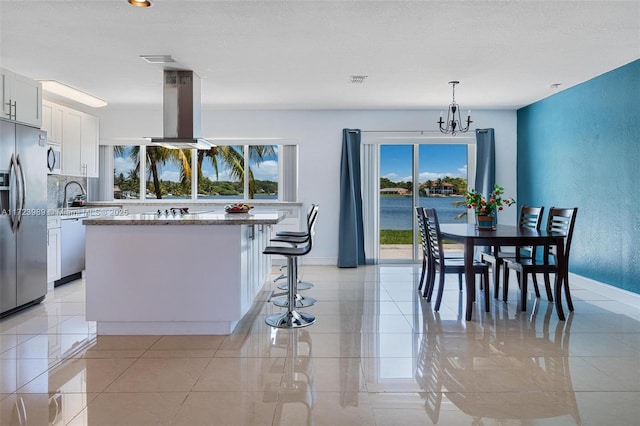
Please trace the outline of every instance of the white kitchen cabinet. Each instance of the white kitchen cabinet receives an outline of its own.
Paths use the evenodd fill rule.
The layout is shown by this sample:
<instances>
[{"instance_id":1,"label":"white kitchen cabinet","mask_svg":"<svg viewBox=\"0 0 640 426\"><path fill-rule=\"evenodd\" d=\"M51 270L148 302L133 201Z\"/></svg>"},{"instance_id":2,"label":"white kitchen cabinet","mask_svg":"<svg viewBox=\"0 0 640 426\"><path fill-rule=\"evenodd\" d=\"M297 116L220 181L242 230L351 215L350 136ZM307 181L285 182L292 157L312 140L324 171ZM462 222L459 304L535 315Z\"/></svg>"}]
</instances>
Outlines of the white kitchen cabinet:
<instances>
[{"instance_id":1,"label":"white kitchen cabinet","mask_svg":"<svg viewBox=\"0 0 640 426\"><path fill-rule=\"evenodd\" d=\"M72 176L83 176L82 171L83 171L81 159L82 113L74 110L65 108L63 112L63 135L61 147L62 161L61 174Z\"/></svg>"},{"instance_id":2,"label":"white kitchen cabinet","mask_svg":"<svg viewBox=\"0 0 640 426\"><path fill-rule=\"evenodd\" d=\"M61 278L61 223L59 217L50 217L48 220L47 257L47 282L51 283Z\"/></svg>"},{"instance_id":3,"label":"white kitchen cabinet","mask_svg":"<svg viewBox=\"0 0 640 426\"><path fill-rule=\"evenodd\" d=\"M60 144L62 143L63 113L64 107L49 101L43 100L42 105L42 130L47 132L47 139L49 143Z\"/></svg>"},{"instance_id":4,"label":"white kitchen cabinet","mask_svg":"<svg viewBox=\"0 0 640 426\"><path fill-rule=\"evenodd\" d=\"M86 320L96 322L97 334L230 334L236 325L249 310L270 275L264 274L270 257L260 254L269 238L270 226L284 217L278 213L256 213L239 217L229 217L223 214L209 214L210 222L206 219L184 220L177 218L169 224L162 219L148 221L144 218L137 225L133 215L124 221L119 218L91 218L83 220L86 230ZM151 259L166 258L167 240L172 246L186 248L171 251L171 263L178 265L189 264L188 272L180 268L141 268L141 265L148 265Z\"/></svg>"},{"instance_id":5,"label":"white kitchen cabinet","mask_svg":"<svg viewBox=\"0 0 640 426\"><path fill-rule=\"evenodd\" d=\"M82 116L81 129L81 168L83 168L83 176L92 177L98 177L98 170L99 166L98 161L98 149L99 139L98 118L95 116L87 114Z\"/></svg>"},{"instance_id":6,"label":"white kitchen cabinet","mask_svg":"<svg viewBox=\"0 0 640 426\"><path fill-rule=\"evenodd\" d=\"M98 118L89 114L69 108L62 107L62 136L61 140L62 162L61 174L71 176L98 177Z\"/></svg>"},{"instance_id":7,"label":"white kitchen cabinet","mask_svg":"<svg viewBox=\"0 0 640 426\"><path fill-rule=\"evenodd\" d=\"M2 101L2 113L3 117L8 119L35 127L40 128L42 124L42 90L41 83L36 81L12 72L12 71L0 68L0 98Z\"/></svg>"}]
</instances>

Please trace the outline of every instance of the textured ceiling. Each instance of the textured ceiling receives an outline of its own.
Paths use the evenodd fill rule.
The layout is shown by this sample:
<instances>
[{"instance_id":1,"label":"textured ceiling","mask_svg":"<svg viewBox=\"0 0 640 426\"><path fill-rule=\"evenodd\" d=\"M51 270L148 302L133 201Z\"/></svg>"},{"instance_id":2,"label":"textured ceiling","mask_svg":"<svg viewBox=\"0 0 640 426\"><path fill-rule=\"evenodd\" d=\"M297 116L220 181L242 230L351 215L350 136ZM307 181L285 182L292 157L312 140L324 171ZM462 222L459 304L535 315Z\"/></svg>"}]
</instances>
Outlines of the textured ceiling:
<instances>
[{"instance_id":1,"label":"textured ceiling","mask_svg":"<svg viewBox=\"0 0 640 426\"><path fill-rule=\"evenodd\" d=\"M133 8L124 0L58 0L36 1L0 0L0 65L36 79L54 79L106 99L111 104L162 104L162 66L142 62L139 55L166 54L174 56L180 68L193 70L202 77L202 101L205 106L223 108L444 108L451 99L450 80L461 80L455 95L462 108L517 108L558 92L549 86L562 82L559 91L640 58L640 1L272 1L156 0L150 9ZM368 75L363 84L349 84L349 75Z\"/></svg>"}]
</instances>

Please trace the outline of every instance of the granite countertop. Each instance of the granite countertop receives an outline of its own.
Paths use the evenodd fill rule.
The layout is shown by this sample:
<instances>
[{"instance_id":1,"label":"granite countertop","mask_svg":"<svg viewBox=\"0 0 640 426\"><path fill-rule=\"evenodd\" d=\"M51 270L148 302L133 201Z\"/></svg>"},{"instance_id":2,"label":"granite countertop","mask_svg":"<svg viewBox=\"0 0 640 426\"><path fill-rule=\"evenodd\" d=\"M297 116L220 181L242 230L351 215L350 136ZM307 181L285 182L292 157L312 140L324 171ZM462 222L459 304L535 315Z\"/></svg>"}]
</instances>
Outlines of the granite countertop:
<instances>
[{"instance_id":1,"label":"granite countertop","mask_svg":"<svg viewBox=\"0 0 640 426\"><path fill-rule=\"evenodd\" d=\"M148 213L106 217L93 217L83 220L83 225L149 225L153 226L158 225L240 225L277 224L286 217L286 212L261 212L240 213L228 213L204 212L192 214L160 215L153 213Z\"/></svg>"}]
</instances>

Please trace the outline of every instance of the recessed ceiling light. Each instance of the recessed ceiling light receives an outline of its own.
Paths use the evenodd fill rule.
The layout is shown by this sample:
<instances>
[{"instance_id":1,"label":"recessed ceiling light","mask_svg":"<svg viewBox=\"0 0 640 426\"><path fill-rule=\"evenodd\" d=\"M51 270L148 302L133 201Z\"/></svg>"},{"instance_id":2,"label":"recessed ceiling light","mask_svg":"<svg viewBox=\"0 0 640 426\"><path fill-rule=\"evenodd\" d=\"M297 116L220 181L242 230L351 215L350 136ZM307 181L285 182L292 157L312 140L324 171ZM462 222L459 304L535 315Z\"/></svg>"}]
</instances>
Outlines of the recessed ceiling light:
<instances>
[{"instance_id":1,"label":"recessed ceiling light","mask_svg":"<svg viewBox=\"0 0 640 426\"><path fill-rule=\"evenodd\" d=\"M140 0L128 0L128 3L135 7L146 8L151 6L152 5L150 1Z\"/></svg>"},{"instance_id":2,"label":"recessed ceiling light","mask_svg":"<svg viewBox=\"0 0 640 426\"><path fill-rule=\"evenodd\" d=\"M149 63L154 64L174 63L178 62L176 60L169 55L140 55L140 58Z\"/></svg>"},{"instance_id":3,"label":"recessed ceiling light","mask_svg":"<svg viewBox=\"0 0 640 426\"><path fill-rule=\"evenodd\" d=\"M97 108L106 106L107 102L104 100L59 82L51 80L43 80L45 81L40 81L42 85L42 90L83 104L88 106Z\"/></svg>"},{"instance_id":4,"label":"recessed ceiling light","mask_svg":"<svg viewBox=\"0 0 640 426\"><path fill-rule=\"evenodd\" d=\"M350 75L349 82L349 83L354 84L362 84L364 81L368 76L364 75Z\"/></svg>"}]
</instances>

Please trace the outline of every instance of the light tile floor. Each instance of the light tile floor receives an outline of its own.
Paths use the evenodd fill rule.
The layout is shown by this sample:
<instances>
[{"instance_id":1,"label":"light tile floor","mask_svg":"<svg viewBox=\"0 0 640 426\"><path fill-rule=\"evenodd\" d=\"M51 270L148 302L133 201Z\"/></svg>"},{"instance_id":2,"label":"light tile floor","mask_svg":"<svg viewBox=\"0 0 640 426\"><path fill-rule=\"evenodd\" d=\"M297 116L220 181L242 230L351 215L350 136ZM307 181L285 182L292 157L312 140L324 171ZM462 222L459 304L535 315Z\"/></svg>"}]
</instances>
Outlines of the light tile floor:
<instances>
[{"instance_id":1,"label":"light tile floor","mask_svg":"<svg viewBox=\"0 0 640 426\"><path fill-rule=\"evenodd\" d=\"M517 311L515 290L510 295L510 303L492 300L490 314L475 310L472 322L463 321L464 294L457 291L457 277L449 277L441 311L437 314L415 291L420 267L411 265L378 265L346 270L328 266L302 267L303 278L317 285L307 293L320 300L317 305L303 310L318 316L316 325L296 330L275 330L263 323L266 315L281 310L261 301L230 336L95 336L95 324L84 320L84 281L80 280L51 291L42 304L0 321L0 425L13 425L312 425L638 425L640 417L640 310L599 295L575 285L572 289L576 310L564 323L557 320L552 303L531 297L527 313Z\"/></svg>"}]
</instances>

